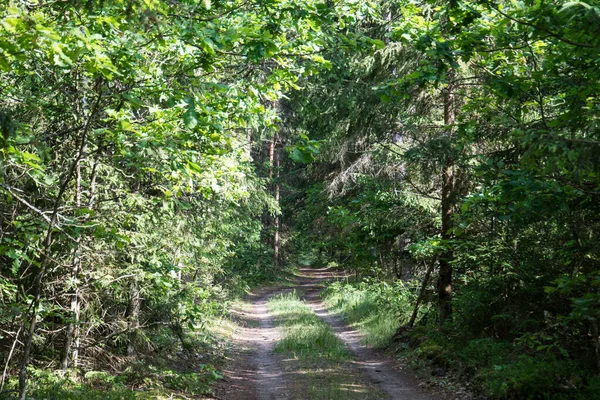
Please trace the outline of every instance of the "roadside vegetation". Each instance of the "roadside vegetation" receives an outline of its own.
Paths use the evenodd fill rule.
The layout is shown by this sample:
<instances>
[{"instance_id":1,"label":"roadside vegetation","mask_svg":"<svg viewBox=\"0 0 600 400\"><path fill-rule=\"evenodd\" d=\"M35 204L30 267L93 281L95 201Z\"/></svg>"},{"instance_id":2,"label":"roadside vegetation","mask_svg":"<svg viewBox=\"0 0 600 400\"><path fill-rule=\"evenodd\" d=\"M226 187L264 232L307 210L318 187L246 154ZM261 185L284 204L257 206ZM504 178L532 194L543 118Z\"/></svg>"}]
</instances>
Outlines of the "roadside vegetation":
<instances>
[{"instance_id":1,"label":"roadside vegetation","mask_svg":"<svg viewBox=\"0 0 600 400\"><path fill-rule=\"evenodd\" d=\"M188 343L185 349L168 328L147 339L153 344L161 347L153 351L146 351L135 358L114 356L104 362L99 362L96 367L89 367L85 371L73 369L58 372L36 367L29 367L31 398L39 398L52 400L125 399L157 400L166 399L188 399L194 396L211 395L213 384L222 378L220 371L229 352L231 334L238 328L235 317L227 313L206 320L206 326L187 336ZM17 393L17 383L11 380L6 383L3 393L4 398L8 398ZM226 308L240 307L241 301L237 300Z\"/></svg>"},{"instance_id":2,"label":"roadside vegetation","mask_svg":"<svg viewBox=\"0 0 600 400\"><path fill-rule=\"evenodd\" d=\"M291 354L297 358L313 360L329 360L337 362L349 359L349 355L344 345L336 336L330 327L314 313L312 309L299 298L298 294L295 290L292 292L273 296L268 303L269 312L275 317L277 324L281 330L281 337L276 346L276 351Z\"/></svg>"},{"instance_id":3,"label":"roadside vegetation","mask_svg":"<svg viewBox=\"0 0 600 400\"><path fill-rule=\"evenodd\" d=\"M469 386L471 391L488 399L524 398L535 399L576 399L595 400L600 392L600 379L569 358L557 345L543 345L537 338L534 346L524 340L512 341L495 338L480 338L451 331L449 327L441 329L433 317L434 310L427 309L421 313L419 323L413 328L406 328L416 296L410 285L398 281L394 284L382 282L370 282L352 283L336 282L328 286L322 293L324 300L331 312L340 313L346 322L360 331L363 336L363 342L375 348L388 350L420 373L422 377L434 384L450 385L454 382ZM554 337L545 337L545 343L551 343Z\"/></svg>"},{"instance_id":4,"label":"roadside vegetation","mask_svg":"<svg viewBox=\"0 0 600 400\"><path fill-rule=\"evenodd\" d=\"M363 337L362 342L369 346L378 349L389 347L401 321L409 321L411 309L411 298L415 296L410 289L410 285L400 281L393 283L368 281L355 284L339 281L328 285L322 294L325 303L332 312L341 314L346 322L360 331Z\"/></svg>"},{"instance_id":5,"label":"roadside vegetation","mask_svg":"<svg viewBox=\"0 0 600 400\"><path fill-rule=\"evenodd\" d=\"M348 321L363 331L367 342L378 347L396 346L399 355L418 365L429 365L436 379L454 374L488 399L600 399L600 124L600 70L592 60L600 60L599 1L391 1L379 2L348 27L352 35L369 37L378 49L342 47L322 53L332 67L304 83L307 89L290 97L286 122L321 145L314 161L286 183L294 189L284 207L284 220L292 220L298 247L314 249L320 266L337 265L355 280L349 285L334 285L325 293L329 305L345 314Z\"/></svg>"}]
</instances>

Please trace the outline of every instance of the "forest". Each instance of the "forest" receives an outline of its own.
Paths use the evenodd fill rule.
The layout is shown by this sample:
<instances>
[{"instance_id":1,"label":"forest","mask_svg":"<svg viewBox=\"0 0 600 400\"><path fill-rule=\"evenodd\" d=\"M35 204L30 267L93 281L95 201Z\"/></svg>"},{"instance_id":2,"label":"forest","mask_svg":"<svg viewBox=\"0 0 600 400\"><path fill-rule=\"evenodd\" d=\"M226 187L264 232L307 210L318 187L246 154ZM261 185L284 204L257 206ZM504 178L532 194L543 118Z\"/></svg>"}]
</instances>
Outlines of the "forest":
<instances>
[{"instance_id":1,"label":"forest","mask_svg":"<svg viewBox=\"0 0 600 400\"><path fill-rule=\"evenodd\" d=\"M515 0L0 0L0 398L13 399L586 399L600 399L600 1ZM407 396L388 388L393 372L369 383L364 371L349 365L367 351L415 373L425 392ZM264 393L260 377L268 372L259 353L314 392L309 395L281 376L290 393ZM235 332L259 332L278 331L270 347L241 350ZM245 359L257 371L248 382L235 386ZM362 342L347 342L342 329L356 329ZM270 315L257 323L239 318L258 312Z\"/></svg>"}]
</instances>

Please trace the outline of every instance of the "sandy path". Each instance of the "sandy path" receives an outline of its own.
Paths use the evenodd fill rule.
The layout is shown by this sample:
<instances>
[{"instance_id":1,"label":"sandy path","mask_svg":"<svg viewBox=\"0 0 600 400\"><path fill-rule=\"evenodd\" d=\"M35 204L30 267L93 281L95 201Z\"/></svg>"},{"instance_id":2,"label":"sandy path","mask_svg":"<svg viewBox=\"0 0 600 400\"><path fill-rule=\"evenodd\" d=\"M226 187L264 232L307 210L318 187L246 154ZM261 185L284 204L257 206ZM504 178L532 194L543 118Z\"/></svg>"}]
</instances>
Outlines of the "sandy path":
<instances>
[{"instance_id":1,"label":"sandy path","mask_svg":"<svg viewBox=\"0 0 600 400\"><path fill-rule=\"evenodd\" d=\"M275 357L273 350L278 339L278 333L276 329L273 325L273 319L268 312L267 303L269 296L264 296L254 304L254 311L259 319L259 334L256 343L255 363L257 367L256 390L258 400L274 400L287 398L284 376L278 361L278 357Z\"/></svg>"},{"instance_id":2,"label":"sandy path","mask_svg":"<svg viewBox=\"0 0 600 400\"><path fill-rule=\"evenodd\" d=\"M294 375L283 371L284 360L273 351L279 336L273 318L268 312L267 303L271 296L296 289L315 313L332 327L339 339L345 343L354 359L349 365L371 388L376 388L385 393L392 399L403 400L421 400L444 399L444 395L427 393L420 389L416 380L403 371L398 363L381 353L368 348L362 344L359 332L348 327L339 316L330 314L320 300L319 293L326 280L343 278L343 273L326 269L301 269L303 276L297 279L298 285L294 288L266 288L247 298L252 305L251 310L234 312L245 326L234 335L234 354L224 373L225 379L216 389L214 398L226 400L280 400L304 398L293 383Z\"/></svg>"},{"instance_id":3,"label":"sandy path","mask_svg":"<svg viewBox=\"0 0 600 400\"><path fill-rule=\"evenodd\" d=\"M268 312L267 305L268 300L272 295L291 290L278 288L265 288L252 295L247 299L252 305L252 311L232 311L243 326L233 337L234 347L232 358L224 372L224 381L215 389L215 398L219 399L236 400L287 400L285 379L281 367L281 359L273 351L278 338L278 333Z\"/></svg>"}]
</instances>

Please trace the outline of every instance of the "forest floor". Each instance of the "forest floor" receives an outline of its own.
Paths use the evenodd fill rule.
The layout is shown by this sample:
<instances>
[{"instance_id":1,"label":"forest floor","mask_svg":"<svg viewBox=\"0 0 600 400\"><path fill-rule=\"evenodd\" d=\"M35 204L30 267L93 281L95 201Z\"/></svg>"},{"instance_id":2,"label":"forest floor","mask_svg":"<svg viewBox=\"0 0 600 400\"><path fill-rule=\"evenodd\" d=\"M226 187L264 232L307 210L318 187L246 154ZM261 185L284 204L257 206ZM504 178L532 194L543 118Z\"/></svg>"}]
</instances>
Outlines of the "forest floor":
<instances>
[{"instance_id":1,"label":"forest floor","mask_svg":"<svg viewBox=\"0 0 600 400\"><path fill-rule=\"evenodd\" d=\"M453 398L442 393L423 389L418 378L391 356L381 351L374 350L362 344L360 333L346 325L339 316L328 312L318 295L328 280L345 278L343 273L335 270L303 268L290 285L263 288L249 296L247 302L232 311L242 326L233 337L233 353L224 371L224 379L215 390L215 398L224 400L365 399L399 399L424 400ZM343 354L339 356L314 353L309 349L313 344L318 345L322 334L329 334L339 345ZM293 351L282 350L280 344L284 341L302 340L293 336L304 336L304 341L314 327L315 321L304 327L305 317L314 318L321 331L326 329L312 340L309 335L307 344L291 344ZM273 299L285 299L296 295L296 308L291 307L285 317L279 317L271 310ZM297 328L301 332L289 333ZM283 338L287 333L292 336Z\"/></svg>"}]
</instances>

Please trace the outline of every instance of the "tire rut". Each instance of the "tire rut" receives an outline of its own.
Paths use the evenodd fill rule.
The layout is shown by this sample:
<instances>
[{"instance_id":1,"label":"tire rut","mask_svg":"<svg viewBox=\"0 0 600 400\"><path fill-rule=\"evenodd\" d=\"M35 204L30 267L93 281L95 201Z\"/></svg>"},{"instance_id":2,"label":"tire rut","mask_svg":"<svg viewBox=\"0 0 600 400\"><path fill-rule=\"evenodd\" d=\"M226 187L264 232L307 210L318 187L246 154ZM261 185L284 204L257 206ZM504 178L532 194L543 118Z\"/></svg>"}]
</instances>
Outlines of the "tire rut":
<instances>
[{"instance_id":1,"label":"tire rut","mask_svg":"<svg viewBox=\"0 0 600 400\"><path fill-rule=\"evenodd\" d=\"M263 288L255 294L249 296L247 300L252 306L249 312L236 311L237 317L246 325L238 330L233 337L234 353L224 373L225 381L215 389L215 398L225 400L288 400L287 389L289 385L282 370L280 357L275 354L274 348L279 336L277 330L274 326L274 319L268 312L267 303L270 297L277 294L289 292L291 289L273 288Z\"/></svg>"},{"instance_id":2,"label":"tire rut","mask_svg":"<svg viewBox=\"0 0 600 400\"><path fill-rule=\"evenodd\" d=\"M282 293L286 291L277 291L261 298L254 304L254 312L259 318L259 325L260 333L256 344L256 348L255 362L257 366L256 388L257 400L286 400L287 398L285 377L278 360L274 353L274 348L279 336L277 330L274 326L274 318L269 314L267 304L269 298L276 293Z\"/></svg>"}]
</instances>

